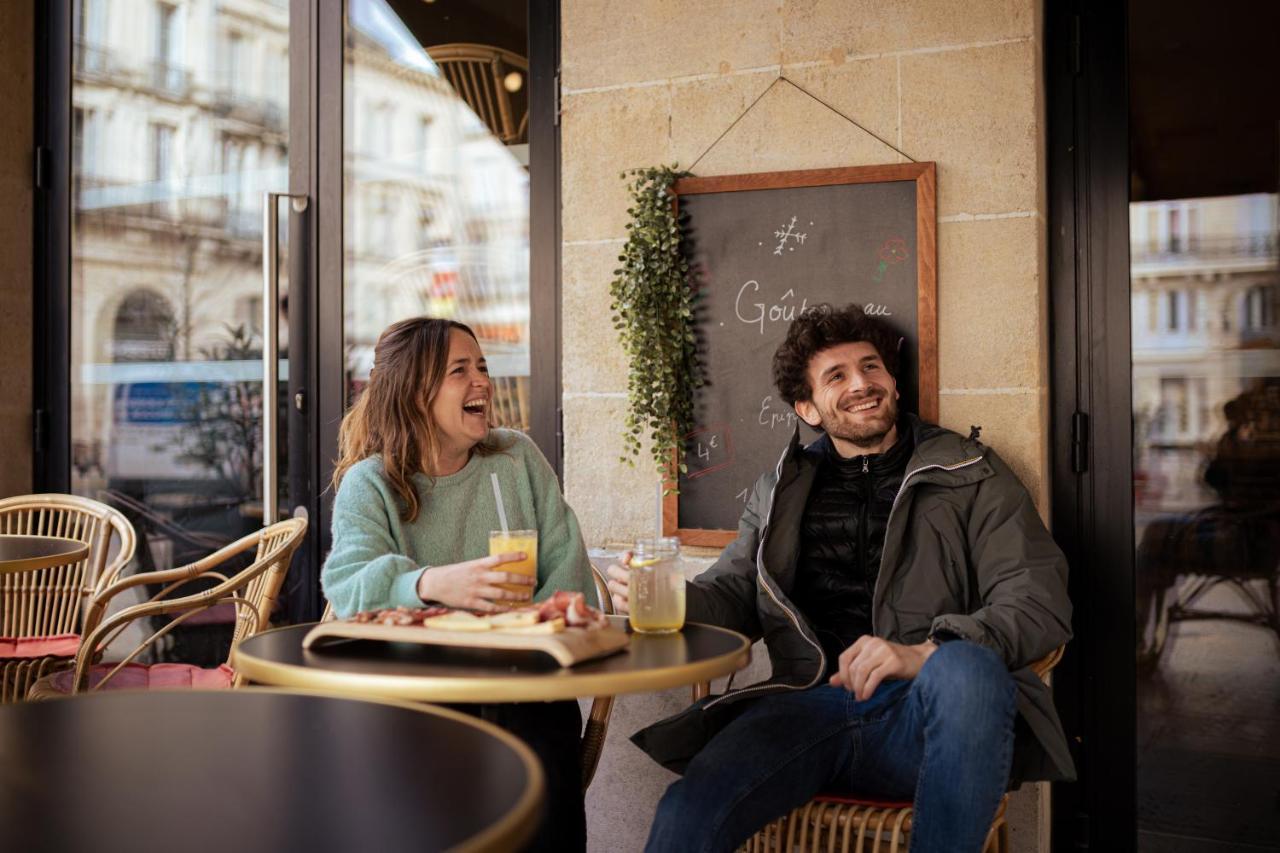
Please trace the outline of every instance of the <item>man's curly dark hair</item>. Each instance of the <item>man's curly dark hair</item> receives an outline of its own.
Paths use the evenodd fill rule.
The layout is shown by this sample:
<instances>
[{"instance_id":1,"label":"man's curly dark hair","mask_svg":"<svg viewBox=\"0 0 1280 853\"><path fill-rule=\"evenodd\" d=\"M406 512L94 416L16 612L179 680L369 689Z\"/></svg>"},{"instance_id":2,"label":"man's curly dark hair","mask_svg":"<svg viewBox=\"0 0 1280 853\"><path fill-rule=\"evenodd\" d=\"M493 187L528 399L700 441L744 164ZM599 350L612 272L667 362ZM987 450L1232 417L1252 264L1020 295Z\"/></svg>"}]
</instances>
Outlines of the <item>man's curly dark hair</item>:
<instances>
[{"instance_id":1,"label":"man's curly dark hair","mask_svg":"<svg viewBox=\"0 0 1280 853\"><path fill-rule=\"evenodd\" d=\"M775 352L772 365L774 383L783 399L792 406L799 400L809 400L813 397L807 374L809 363L815 354L830 347L846 343L869 342L875 347L889 373L897 379L899 363L898 354L900 334L884 321L866 314L861 306L852 303L839 310L826 302L809 307L792 322L784 341Z\"/></svg>"}]
</instances>

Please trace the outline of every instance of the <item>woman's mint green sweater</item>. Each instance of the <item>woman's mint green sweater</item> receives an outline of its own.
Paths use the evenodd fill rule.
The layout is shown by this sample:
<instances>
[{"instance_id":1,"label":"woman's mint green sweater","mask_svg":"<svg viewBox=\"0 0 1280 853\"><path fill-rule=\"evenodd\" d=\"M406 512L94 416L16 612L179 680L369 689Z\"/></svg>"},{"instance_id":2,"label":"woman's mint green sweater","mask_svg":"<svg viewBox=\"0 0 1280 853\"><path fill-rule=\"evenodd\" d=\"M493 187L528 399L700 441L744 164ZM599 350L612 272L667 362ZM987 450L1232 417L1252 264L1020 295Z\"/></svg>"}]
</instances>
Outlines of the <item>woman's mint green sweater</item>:
<instances>
[{"instance_id":1,"label":"woman's mint green sweater","mask_svg":"<svg viewBox=\"0 0 1280 853\"><path fill-rule=\"evenodd\" d=\"M398 606L423 606L415 591L422 568L487 557L489 531L501 528L490 474L498 474L509 528L539 530L537 600L559 589L582 591L595 603L590 567L576 516L564 500L553 471L532 440L517 431L494 429L490 435L506 450L490 456L473 456L461 472L431 479L422 474L412 477L420 499L419 517L411 523L401 522L397 498L383 477L380 457L368 457L347 470L335 497L332 521L332 548L323 566L321 578L325 596L339 616L346 617L359 611Z\"/></svg>"}]
</instances>

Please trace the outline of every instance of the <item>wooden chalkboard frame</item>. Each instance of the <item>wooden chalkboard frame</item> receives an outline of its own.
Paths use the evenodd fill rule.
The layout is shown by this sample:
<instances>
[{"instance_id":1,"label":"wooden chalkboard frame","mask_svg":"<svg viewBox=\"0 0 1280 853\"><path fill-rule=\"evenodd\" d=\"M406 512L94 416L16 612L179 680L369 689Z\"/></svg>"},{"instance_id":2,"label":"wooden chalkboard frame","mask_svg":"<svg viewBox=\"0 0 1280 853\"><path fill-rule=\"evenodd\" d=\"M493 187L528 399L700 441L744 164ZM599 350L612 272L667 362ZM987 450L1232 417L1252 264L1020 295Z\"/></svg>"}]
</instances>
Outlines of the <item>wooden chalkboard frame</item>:
<instances>
[{"instance_id":1,"label":"wooden chalkboard frame","mask_svg":"<svg viewBox=\"0 0 1280 853\"><path fill-rule=\"evenodd\" d=\"M923 420L936 423L939 415L939 397L937 355L937 263L936 164L932 162L911 163L688 178L678 180L673 187L673 204L678 215L681 196L701 194L888 182L911 181L916 185L917 309L919 414ZM662 523L665 536L677 536L684 545L724 548L737 536L736 530L678 528L679 498L673 482L667 481Z\"/></svg>"}]
</instances>

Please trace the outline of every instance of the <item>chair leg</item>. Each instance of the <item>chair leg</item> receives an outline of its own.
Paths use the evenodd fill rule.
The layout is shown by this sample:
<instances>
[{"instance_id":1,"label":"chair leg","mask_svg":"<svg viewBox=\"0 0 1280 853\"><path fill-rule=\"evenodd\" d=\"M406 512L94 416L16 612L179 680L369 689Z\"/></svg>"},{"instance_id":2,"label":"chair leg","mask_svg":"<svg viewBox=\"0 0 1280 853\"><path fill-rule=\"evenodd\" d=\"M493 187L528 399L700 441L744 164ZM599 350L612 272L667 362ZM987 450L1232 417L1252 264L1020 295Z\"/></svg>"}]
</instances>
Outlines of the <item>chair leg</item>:
<instances>
[{"instance_id":1,"label":"chair leg","mask_svg":"<svg viewBox=\"0 0 1280 853\"><path fill-rule=\"evenodd\" d=\"M607 733L614 697L595 697L582 737L582 783L584 791L588 788L593 778L600 759Z\"/></svg>"}]
</instances>

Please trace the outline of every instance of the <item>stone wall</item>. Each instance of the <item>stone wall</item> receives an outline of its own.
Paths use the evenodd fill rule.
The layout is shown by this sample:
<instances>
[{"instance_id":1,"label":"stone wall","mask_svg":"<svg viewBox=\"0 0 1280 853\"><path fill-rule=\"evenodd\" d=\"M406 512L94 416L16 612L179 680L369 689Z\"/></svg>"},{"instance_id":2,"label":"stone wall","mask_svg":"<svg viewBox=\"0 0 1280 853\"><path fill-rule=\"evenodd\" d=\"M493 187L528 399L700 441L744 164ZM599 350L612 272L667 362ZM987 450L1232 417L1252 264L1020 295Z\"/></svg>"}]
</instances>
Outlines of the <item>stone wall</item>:
<instances>
[{"instance_id":1,"label":"stone wall","mask_svg":"<svg viewBox=\"0 0 1280 853\"><path fill-rule=\"evenodd\" d=\"M619 467L627 366L610 323L608 288L625 233L627 199L619 171L638 166L696 160L781 72L863 126L861 130L791 86L777 85L697 163L698 176L901 162L897 149L918 161L937 161L941 422L960 432L980 423L983 438L1007 459L1047 516L1048 382L1044 124L1040 4L1029 0L909 0L887 3L864 0L562 0L563 180L563 376L565 423L565 487L591 545L627 540L652 528L653 473L649 466ZM621 701L600 775L590 794L593 850L638 850L665 772L645 763L624 736L685 701L685 693ZM1029 788L1014 797L1014 848L1044 849L1043 790Z\"/></svg>"},{"instance_id":2,"label":"stone wall","mask_svg":"<svg viewBox=\"0 0 1280 853\"><path fill-rule=\"evenodd\" d=\"M6 131L0 139L0 197L5 200L0 212L0 256L4 261L4 274L0 278L0 302L5 308L0 314L0 445L6 449L0 464L0 497L26 493L32 488L32 320L34 88L34 4L28 0L0 4L0 77L6 83L0 91L0 111L5 117Z\"/></svg>"}]
</instances>

